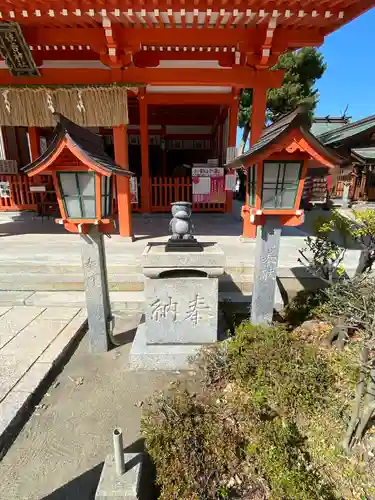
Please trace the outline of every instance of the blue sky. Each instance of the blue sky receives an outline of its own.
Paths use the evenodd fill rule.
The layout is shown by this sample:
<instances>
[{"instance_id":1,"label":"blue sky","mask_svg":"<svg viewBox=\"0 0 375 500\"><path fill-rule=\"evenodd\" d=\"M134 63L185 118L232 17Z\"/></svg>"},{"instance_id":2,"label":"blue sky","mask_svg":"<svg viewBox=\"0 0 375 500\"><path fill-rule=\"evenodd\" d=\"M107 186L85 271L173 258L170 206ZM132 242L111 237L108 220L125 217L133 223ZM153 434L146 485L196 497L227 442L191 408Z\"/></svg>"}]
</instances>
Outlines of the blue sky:
<instances>
[{"instance_id":1,"label":"blue sky","mask_svg":"<svg viewBox=\"0 0 375 500\"><path fill-rule=\"evenodd\" d=\"M316 83L320 96L316 112L316 116L338 116L342 114L348 104L347 114L356 120L375 113L375 52L374 48L375 30L375 7L373 9L346 25L327 37L324 44L320 48L327 64L327 69L322 78ZM238 128L237 143L241 140L242 131Z\"/></svg>"},{"instance_id":2,"label":"blue sky","mask_svg":"<svg viewBox=\"0 0 375 500\"><path fill-rule=\"evenodd\" d=\"M320 98L316 113L317 116L334 115L340 115L348 104L347 114L356 120L375 113L375 93L374 89L375 77L375 52L373 48L375 33L375 8L366 13L327 37L325 43L320 49L324 55L327 66L327 70L321 79L317 82Z\"/></svg>"}]
</instances>

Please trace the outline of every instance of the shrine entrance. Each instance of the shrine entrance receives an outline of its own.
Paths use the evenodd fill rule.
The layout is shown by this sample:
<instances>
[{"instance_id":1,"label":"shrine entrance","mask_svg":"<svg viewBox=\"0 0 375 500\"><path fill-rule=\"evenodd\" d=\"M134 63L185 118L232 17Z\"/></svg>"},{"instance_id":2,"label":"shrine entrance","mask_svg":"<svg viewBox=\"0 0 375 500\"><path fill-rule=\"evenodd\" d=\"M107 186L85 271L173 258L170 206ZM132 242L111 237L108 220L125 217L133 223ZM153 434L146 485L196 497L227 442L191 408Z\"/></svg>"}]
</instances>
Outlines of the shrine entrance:
<instances>
[{"instance_id":1,"label":"shrine entrance","mask_svg":"<svg viewBox=\"0 0 375 500\"><path fill-rule=\"evenodd\" d=\"M148 163L149 177L145 176L142 153L141 107L138 100L131 97L128 102L129 114L129 123L127 129L129 169L137 175L132 184L132 212L169 212L171 203L182 200L193 203L193 212L225 212L231 210L231 200L233 196L233 188L225 190L225 176L231 174L224 167L228 145L231 122L230 114L232 95L227 92L218 96L206 95L199 95L196 104L187 105L183 104L187 94L152 95L151 102L156 102L160 100L162 104L152 104L148 106L146 115L148 128ZM108 154L114 158L114 136L111 128L100 128L100 132L104 139ZM214 177L214 181L206 180L206 190L202 192L202 188L195 177ZM146 184L148 189L147 200L143 191ZM236 123L233 119L232 129L236 128ZM172 104L164 104L170 100Z\"/></svg>"}]
</instances>

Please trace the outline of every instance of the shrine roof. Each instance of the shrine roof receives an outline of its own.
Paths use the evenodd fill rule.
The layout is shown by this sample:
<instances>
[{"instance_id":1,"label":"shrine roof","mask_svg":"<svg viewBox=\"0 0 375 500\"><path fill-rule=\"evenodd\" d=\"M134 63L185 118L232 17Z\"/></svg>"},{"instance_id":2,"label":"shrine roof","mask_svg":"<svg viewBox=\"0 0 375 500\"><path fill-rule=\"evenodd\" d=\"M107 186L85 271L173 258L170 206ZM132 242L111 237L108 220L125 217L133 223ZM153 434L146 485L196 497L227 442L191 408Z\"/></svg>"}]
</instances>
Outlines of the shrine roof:
<instances>
[{"instance_id":1,"label":"shrine roof","mask_svg":"<svg viewBox=\"0 0 375 500\"><path fill-rule=\"evenodd\" d=\"M321 28L325 35L335 30L375 5L372 0L333 0L324 2L324 7L320 0L311 0L296 4L286 0L280 0L275 5L265 0L256 0L251 2L251 7L232 0L222 3L203 0L196 0L193 5L173 1L167 2L159 0L153 0L152 5L136 0L128 0L125 4L117 0L107 4L93 0L89 0L83 4L79 2L60 2L56 0L32 0L27 3L20 0L0 0L0 9L2 20L19 22L23 25L51 27L63 26L70 27L89 27L102 24L102 19L106 18L115 23L132 28L145 28L181 26L188 27L201 26L220 28L232 28L257 26L268 23L270 18L276 19L278 26L308 29L312 26Z\"/></svg>"},{"instance_id":2,"label":"shrine roof","mask_svg":"<svg viewBox=\"0 0 375 500\"><path fill-rule=\"evenodd\" d=\"M365 162L369 160L375 160L375 147L369 147L367 148L356 148L351 150L352 155L360 159L360 160L364 160Z\"/></svg>"},{"instance_id":3,"label":"shrine roof","mask_svg":"<svg viewBox=\"0 0 375 500\"><path fill-rule=\"evenodd\" d=\"M312 134L316 136L320 136L326 133L330 132L347 124L351 121L349 117L332 117L328 116L326 117L315 117L310 130Z\"/></svg>"},{"instance_id":4,"label":"shrine roof","mask_svg":"<svg viewBox=\"0 0 375 500\"><path fill-rule=\"evenodd\" d=\"M32 162L22 168L23 172L29 173L52 161L57 151L65 140L68 148L70 145L78 149L81 157L86 160L85 163L89 166L95 167L109 175L114 174L125 176L133 176L131 172L120 167L108 156L104 150L102 138L98 135L74 123L61 114L55 113L58 122L55 128L53 138L49 145L39 158Z\"/></svg>"},{"instance_id":5,"label":"shrine roof","mask_svg":"<svg viewBox=\"0 0 375 500\"><path fill-rule=\"evenodd\" d=\"M282 144L289 139L292 143L295 137L291 137L293 132L297 132L298 139L302 138L309 145L309 150L326 159L327 163L334 165L340 165L346 162L346 160L322 144L309 130L310 125L308 112L305 106L300 106L294 111L285 115L271 125L265 128L258 142L253 145L247 152L239 156L227 165L237 168L250 165L253 159L255 164L262 157L267 156L267 151L272 149L273 145Z\"/></svg>"},{"instance_id":6,"label":"shrine roof","mask_svg":"<svg viewBox=\"0 0 375 500\"><path fill-rule=\"evenodd\" d=\"M358 121L346 124L340 127L325 133L318 136L319 140L325 145L331 145L349 138L360 134L373 128L375 129L375 115L372 115Z\"/></svg>"}]
</instances>

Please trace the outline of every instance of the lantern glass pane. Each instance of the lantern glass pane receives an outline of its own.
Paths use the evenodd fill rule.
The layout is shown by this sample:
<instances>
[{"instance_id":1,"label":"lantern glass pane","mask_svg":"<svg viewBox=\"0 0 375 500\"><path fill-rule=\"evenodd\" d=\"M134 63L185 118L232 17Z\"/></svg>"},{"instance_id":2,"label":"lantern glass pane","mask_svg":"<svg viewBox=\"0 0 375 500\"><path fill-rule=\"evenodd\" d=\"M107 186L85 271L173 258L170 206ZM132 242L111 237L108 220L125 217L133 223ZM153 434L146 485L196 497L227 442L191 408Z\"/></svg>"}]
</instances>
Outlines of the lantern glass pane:
<instances>
[{"instance_id":1,"label":"lantern glass pane","mask_svg":"<svg viewBox=\"0 0 375 500\"><path fill-rule=\"evenodd\" d=\"M284 182L287 183L291 182L296 183L300 182L299 181L300 170L301 164L299 163L289 163L285 165L285 169Z\"/></svg>"},{"instance_id":2,"label":"lantern glass pane","mask_svg":"<svg viewBox=\"0 0 375 500\"><path fill-rule=\"evenodd\" d=\"M297 188L287 188L289 189L284 189L281 194L281 201L280 206L283 208L291 208L291 210L294 206L297 190Z\"/></svg>"},{"instance_id":3,"label":"lantern glass pane","mask_svg":"<svg viewBox=\"0 0 375 500\"><path fill-rule=\"evenodd\" d=\"M64 198L64 199L68 217L74 219L78 218L82 218L81 206L80 201L78 197L72 197L68 196Z\"/></svg>"},{"instance_id":4,"label":"lantern glass pane","mask_svg":"<svg viewBox=\"0 0 375 500\"><path fill-rule=\"evenodd\" d=\"M78 189L76 181L76 174L74 173L60 173L59 175L61 188L62 190L62 196L77 196L78 194Z\"/></svg>"},{"instance_id":5,"label":"lantern glass pane","mask_svg":"<svg viewBox=\"0 0 375 500\"><path fill-rule=\"evenodd\" d=\"M253 165L249 167L248 172L248 176L247 176L249 184L248 190L249 192L249 205L252 207L256 206L255 205L256 194L257 172L257 165Z\"/></svg>"},{"instance_id":6,"label":"lantern glass pane","mask_svg":"<svg viewBox=\"0 0 375 500\"><path fill-rule=\"evenodd\" d=\"M67 217L71 219L96 219L95 188L95 173L91 172L63 172L58 173L62 199L65 205L66 213Z\"/></svg>"},{"instance_id":7,"label":"lantern glass pane","mask_svg":"<svg viewBox=\"0 0 375 500\"><path fill-rule=\"evenodd\" d=\"M275 188L265 189L263 191L263 199L262 208L272 209L277 207L277 199L276 186Z\"/></svg>"},{"instance_id":8,"label":"lantern glass pane","mask_svg":"<svg viewBox=\"0 0 375 500\"><path fill-rule=\"evenodd\" d=\"M301 162L264 162L262 194L262 208L267 209L291 209L295 208L295 204L299 183L301 171Z\"/></svg>"},{"instance_id":9,"label":"lantern glass pane","mask_svg":"<svg viewBox=\"0 0 375 500\"><path fill-rule=\"evenodd\" d=\"M112 177L107 177L103 176L102 179L101 183L102 195L102 206L101 204L102 216L104 218L106 218L112 215Z\"/></svg>"},{"instance_id":10,"label":"lantern glass pane","mask_svg":"<svg viewBox=\"0 0 375 500\"><path fill-rule=\"evenodd\" d=\"M96 213L96 209L95 198L90 198L84 197L82 198L83 218L95 218Z\"/></svg>"},{"instance_id":11,"label":"lantern glass pane","mask_svg":"<svg viewBox=\"0 0 375 500\"><path fill-rule=\"evenodd\" d=\"M79 173L78 175L78 179L80 194L83 196L95 196L95 174L93 173Z\"/></svg>"},{"instance_id":12,"label":"lantern glass pane","mask_svg":"<svg viewBox=\"0 0 375 500\"><path fill-rule=\"evenodd\" d=\"M264 168L263 179L264 183L274 183L277 181L277 177L280 164L279 163L271 162L264 162Z\"/></svg>"}]
</instances>

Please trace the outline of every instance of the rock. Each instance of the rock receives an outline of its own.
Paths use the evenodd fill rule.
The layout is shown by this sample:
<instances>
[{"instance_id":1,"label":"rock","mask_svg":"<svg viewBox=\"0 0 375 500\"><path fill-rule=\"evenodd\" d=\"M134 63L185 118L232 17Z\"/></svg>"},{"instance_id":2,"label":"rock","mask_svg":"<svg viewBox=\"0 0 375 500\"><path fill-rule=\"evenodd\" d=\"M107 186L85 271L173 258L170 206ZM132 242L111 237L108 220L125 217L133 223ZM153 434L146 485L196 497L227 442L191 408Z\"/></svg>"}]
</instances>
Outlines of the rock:
<instances>
[{"instance_id":1,"label":"rock","mask_svg":"<svg viewBox=\"0 0 375 500\"><path fill-rule=\"evenodd\" d=\"M312 332L315 330L320 328L321 324L321 322L317 320L307 320L301 324L300 328L306 330L310 332Z\"/></svg>"}]
</instances>

